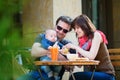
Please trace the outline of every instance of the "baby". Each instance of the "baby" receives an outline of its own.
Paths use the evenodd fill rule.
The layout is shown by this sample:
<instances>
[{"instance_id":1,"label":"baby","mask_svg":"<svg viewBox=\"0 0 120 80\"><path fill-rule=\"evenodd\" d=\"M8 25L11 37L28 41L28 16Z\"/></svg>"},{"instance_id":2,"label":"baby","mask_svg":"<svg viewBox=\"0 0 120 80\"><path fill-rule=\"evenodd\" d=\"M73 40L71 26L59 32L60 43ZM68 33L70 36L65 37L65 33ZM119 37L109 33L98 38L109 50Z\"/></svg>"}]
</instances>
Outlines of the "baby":
<instances>
[{"instance_id":1,"label":"baby","mask_svg":"<svg viewBox=\"0 0 120 80\"><path fill-rule=\"evenodd\" d=\"M41 37L41 46L46 49L48 50L55 44L57 40L57 36L56 31L52 30L53 29L49 29L45 31L45 34L42 34ZM41 66L41 69L48 75L49 79L50 80L55 80L53 79L58 80L59 80L59 76L58 75L62 67L60 66ZM40 61L49 61L52 59L50 58L46 55L47 56L44 56L40 57ZM57 45L62 47L62 44L58 43L59 44Z\"/></svg>"}]
</instances>

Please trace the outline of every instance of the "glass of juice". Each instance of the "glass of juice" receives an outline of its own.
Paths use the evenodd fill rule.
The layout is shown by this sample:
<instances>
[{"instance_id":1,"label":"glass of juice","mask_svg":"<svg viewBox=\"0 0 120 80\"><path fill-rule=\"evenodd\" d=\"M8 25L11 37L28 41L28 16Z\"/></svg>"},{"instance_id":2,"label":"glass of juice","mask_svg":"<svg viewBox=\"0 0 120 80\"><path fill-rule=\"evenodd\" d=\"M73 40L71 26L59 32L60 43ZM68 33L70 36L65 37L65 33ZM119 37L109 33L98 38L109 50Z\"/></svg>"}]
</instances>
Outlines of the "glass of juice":
<instances>
[{"instance_id":1,"label":"glass of juice","mask_svg":"<svg viewBox=\"0 0 120 80\"><path fill-rule=\"evenodd\" d=\"M50 48L51 56L51 60L53 61L57 61L58 59L58 47L52 47Z\"/></svg>"}]
</instances>

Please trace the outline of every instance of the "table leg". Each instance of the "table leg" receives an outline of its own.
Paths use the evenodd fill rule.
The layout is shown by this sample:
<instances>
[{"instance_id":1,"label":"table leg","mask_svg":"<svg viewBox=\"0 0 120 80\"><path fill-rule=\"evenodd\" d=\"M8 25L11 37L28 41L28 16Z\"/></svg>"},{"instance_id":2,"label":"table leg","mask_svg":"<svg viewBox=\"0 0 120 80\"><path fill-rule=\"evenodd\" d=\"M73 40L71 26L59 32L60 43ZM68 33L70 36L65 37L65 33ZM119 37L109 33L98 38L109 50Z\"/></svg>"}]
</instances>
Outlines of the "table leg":
<instances>
[{"instance_id":1,"label":"table leg","mask_svg":"<svg viewBox=\"0 0 120 80\"><path fill-rule=\"evenodd\" d=\"M94 67L91 78L90 80L93 80L94 74L96 67L95 65Z\"/></svg>"},{"instance_id":2,"label":"table leg","mask_svg":"<svg viewBox=\"0 0 120 80\"><path fill-rule=\"evenodd\" d=\"M73 79L74 80L76 80L74 75L71 69L70 72L70 73Z\"/></svg>"}]
</instances>

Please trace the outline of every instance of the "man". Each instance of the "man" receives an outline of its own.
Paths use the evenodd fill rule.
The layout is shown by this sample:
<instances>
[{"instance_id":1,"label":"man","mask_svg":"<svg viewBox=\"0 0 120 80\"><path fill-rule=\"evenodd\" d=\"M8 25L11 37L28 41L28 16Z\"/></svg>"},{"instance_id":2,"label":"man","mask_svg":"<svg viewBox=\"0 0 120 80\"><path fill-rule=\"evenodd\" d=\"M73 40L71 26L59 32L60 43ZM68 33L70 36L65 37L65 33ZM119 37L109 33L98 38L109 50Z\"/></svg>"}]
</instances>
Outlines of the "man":
<instances>
[{"instance_id":1,"label":"man","mask_svg":"<svg viewBox=\"0 0 120 80\"><path fill-rule=\"evenodd\" d=\"M57 19L55 27L55 30L57 33L58 40L61 44L66 45L68 43L70 42L66 40L64 40L64 39L66 35L70 30L71 32L72 27L71 29L71 25L72 19L70 17L66 16L61 16ZM42 56L47 55L49 58L50 56L50 52L49 51L42 48L41 46L40 39L41 41L41 37L42 36L38 35L35 41L35 42L32 47L31 54L32 56L37 58ZM67 60L66 57L61 54L59 54L58 57L59 60ZM61 80L62 78L62 76L65 70L63 67L62 69L59 76L60 76ZM74 50L70 50L70 52L74 52Z\"/></svg>"}]
</instances>

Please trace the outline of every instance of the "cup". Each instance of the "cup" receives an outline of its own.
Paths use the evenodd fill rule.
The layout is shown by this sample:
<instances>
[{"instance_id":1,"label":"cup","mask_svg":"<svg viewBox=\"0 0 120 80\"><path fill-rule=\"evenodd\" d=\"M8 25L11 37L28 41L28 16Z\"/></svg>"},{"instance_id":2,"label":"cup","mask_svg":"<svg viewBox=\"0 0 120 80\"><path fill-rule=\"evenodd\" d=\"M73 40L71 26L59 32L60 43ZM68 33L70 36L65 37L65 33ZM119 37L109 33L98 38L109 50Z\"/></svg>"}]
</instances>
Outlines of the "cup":
<instances>
[{"instance_id":1,"label":"cup","mask_svg":"<svg viewBox=\"0 0 120 80\"><path fill-rule=\"evenodd\" d=\"M53 61L57 61L58 59L58 47L52 47L50 48L51 56L51 60Z\"/></svg>"}]
</instances>

